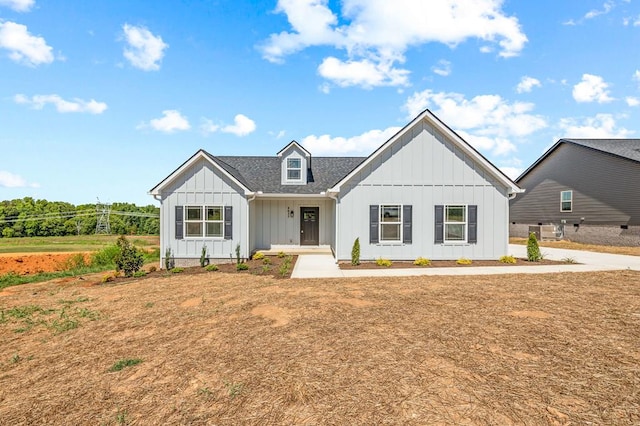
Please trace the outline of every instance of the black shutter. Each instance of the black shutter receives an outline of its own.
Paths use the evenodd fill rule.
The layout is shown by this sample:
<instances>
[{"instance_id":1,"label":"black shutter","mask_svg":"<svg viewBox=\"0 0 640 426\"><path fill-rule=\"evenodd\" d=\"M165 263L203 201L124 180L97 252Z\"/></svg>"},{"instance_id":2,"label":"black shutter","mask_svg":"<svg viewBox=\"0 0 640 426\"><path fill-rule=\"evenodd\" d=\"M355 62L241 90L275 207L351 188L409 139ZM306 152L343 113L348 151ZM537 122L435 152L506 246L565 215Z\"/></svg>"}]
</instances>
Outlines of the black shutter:
<instances>
[{"instance_id":1,"label":"black shutter","mask_svg":"<svg viewBox=\"0 0 640 426\"><path fill-rule=\"evenodd\" d=\"M444 241L444 205L435 205L435 236L434 240L435 244L442 244Z\"/></svg>"},{"instance_id":2,"label":"black shutter","mask_svg":"<svg viewBox=\"0 0 640 426\"><path fill-rule=\"evenodd\" d=\"M468 243L477 243L477 205L468 205Z\"/></svg>"},{"instance_id":3,"label":"black shutter","mask_svg":"<svg viewBox=\"0 0 640 426\"><path fill-rule=\"evenodd\" d=\"M228 239L228 240L232 239L233 235L232 230L233 229L232 222L232 206L225 206L224 209L224 239Z\"/></svg>"},{"instance_id":4,"label":"black shutter","mask_svg":"<svg viewBox=\"0 0 640 426\"><path fill-rule=\"evenodd\" d=\"M175 206L175 239L183 239L183 206Z\"/></svg>"},{"instance_id":5,"label":"black shutter","mask_svg":"<svg viewBox=\"0 0 640 426\"><path fill-rule=\"evenodd\" d=\"M370 205L370 243L375 244L379 243L379 205Z\"/></svg>"},{"instance_id":6,"label":"black shutter","mask_svg":"<svg viewBox=\"0 0 640 426\"><path fill-rule=\"evenodd\" d=\"M403 243L408 244L412 243L412 205L403 205L403 211L402 215L403 219Z\"/></svg>"}]
</instances>

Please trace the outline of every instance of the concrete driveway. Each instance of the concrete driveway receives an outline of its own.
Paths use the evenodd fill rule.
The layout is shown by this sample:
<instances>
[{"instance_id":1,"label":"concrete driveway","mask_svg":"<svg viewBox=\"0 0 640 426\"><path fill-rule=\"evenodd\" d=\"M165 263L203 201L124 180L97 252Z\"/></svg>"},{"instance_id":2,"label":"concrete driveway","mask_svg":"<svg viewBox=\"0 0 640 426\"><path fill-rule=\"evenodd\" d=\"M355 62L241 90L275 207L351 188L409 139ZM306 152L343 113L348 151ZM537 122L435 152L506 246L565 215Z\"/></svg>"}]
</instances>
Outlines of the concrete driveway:
<instances>
[{"instance_id":1,"label":"concrete driveway","mask_svg":"<svg viewBox=\"0 0 640 426\"><path fill-rule=\"evenodd\" d=\"M333 256L326 254L307 254L299 255L292 274L292 278L322 278L396 276L443 275L484 275L534 273L583 272L615 270L633 270L640 271L640 256L619 255L573 250L541 247L541 251L546 259L561 261L572 258L577 264L568 263L555 265L524 266L468 267L439 268L383 269L373 269L341 270L335 262ZM526 245L509 245L509 254L521 258L526 257Z\"/></svg>"}]
</instances>

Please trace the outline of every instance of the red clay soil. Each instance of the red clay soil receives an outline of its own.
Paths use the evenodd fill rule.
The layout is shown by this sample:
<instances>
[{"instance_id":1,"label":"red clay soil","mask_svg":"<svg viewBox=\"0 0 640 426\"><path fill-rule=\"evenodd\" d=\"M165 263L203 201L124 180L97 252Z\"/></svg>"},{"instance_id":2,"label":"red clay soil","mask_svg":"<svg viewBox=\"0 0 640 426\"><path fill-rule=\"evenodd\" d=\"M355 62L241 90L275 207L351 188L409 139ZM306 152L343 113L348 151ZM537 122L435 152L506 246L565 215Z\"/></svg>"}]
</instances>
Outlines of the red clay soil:
<instances>
[{"instance_id":1,"label":"red clay soil","mask_svg":"<svg viewBox=\"0 0 640 426\"><path fill-rule=\"evenodd\" d=\"M54 272L64 270L67 260L78 253L18 253L0 254L0 275L6 274L11 272L20 275L34 274L44 272Z\"/></svg>"}]
</instances>

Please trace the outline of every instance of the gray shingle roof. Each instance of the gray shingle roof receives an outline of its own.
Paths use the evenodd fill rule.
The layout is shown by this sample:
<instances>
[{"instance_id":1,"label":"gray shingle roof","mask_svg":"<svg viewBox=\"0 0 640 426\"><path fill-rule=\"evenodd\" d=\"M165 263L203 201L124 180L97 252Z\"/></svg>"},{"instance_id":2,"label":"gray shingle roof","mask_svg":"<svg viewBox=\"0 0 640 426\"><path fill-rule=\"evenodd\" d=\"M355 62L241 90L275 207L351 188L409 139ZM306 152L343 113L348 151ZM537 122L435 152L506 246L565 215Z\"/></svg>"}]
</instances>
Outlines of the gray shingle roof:
<instances>
[{"instance_id":1,"label":"gray shingle roof","mask_svg":"<svg viewBox=\"0 0 640 426\"><path fill-rule=\"evenodd\" d=\"M317 194L330 188L365 160L365 157L312 157L309 181L306 185L281 185L281 157L235 156L214 156L207 153L210 158L241 183L252 191L260 191L271 194Z\"/></svg>"},{"instance_id":2,"label":"gray shingle roof","mask_svg":"<svg viewBox=\"0 0 640 426\"><path fill-rule=\"evenodd\" d=\"M640 162L640 139L561 139L560 141L571 143L604 152L629 159Z\"/></svg>"}]
</instances>

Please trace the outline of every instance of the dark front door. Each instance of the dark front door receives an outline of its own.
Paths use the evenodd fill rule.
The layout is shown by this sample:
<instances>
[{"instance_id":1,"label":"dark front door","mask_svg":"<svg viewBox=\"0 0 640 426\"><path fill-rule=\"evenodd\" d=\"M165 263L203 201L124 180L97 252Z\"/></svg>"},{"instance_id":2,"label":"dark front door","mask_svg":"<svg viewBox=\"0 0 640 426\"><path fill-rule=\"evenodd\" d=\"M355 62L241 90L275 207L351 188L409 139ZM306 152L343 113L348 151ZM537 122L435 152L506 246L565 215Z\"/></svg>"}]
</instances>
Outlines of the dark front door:
<instances>
[{"instance_id":1,"label":"dark front door","mask_svg":"<svg viewBox=\"0 0 640 426\"><path fill-rule=\"evenodd\" d=\"M300 224L300 245L319 245L319 207L301 207L300 212L301 223Z\"/></svg>"}]
</instances>

